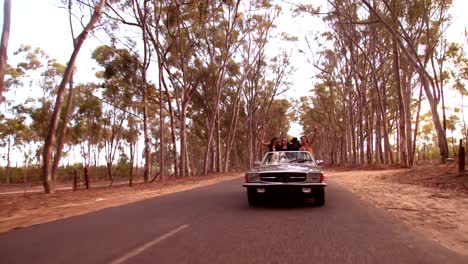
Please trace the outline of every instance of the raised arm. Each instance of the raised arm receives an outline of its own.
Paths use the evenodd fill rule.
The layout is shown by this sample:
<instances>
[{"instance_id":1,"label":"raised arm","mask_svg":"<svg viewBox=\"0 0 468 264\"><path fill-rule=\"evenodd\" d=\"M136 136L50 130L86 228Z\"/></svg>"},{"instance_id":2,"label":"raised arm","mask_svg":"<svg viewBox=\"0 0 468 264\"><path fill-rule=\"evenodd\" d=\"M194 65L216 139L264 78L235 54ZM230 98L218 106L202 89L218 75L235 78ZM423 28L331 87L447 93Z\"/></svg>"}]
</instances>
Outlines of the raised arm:
<instances>
[{"instance_id":1,"label":"raised arm","mask_svg":"<svg viewBox=\"0 0 468 264\"><path fill-rule=\"evenodd\" d=\"M319 126L315 125L314 127L314 131L310 134L309 139L310 137L309 144L311 145L313 144L317 133L317 127Z\"/></svg>"},{"instance_id":2,"label":"raised arm","mask_svg":"<svg viewBox=\"0 0 468 264\"><path fill-rule=\"evenodd\" d=\"M263 137L264 139L263 131L264 130L260 129L257 134L257 140L264 146L269 146L270 144L270 142L264 140Z\"/></svg>"}]
</instances>

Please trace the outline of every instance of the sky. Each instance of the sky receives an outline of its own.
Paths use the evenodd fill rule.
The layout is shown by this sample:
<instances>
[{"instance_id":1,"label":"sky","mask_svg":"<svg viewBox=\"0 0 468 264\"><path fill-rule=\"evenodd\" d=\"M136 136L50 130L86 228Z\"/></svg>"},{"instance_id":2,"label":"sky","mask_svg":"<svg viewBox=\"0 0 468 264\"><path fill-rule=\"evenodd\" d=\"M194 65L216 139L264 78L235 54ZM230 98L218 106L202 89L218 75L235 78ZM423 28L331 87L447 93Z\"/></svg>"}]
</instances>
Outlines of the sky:
<instances>
[{"instance_id":1,"label":"sky","mask_svg":"<svg viewBox=\"0 0 468 264\"><path fill-rule=\"evenodd\" d=\"M9 46L9 57L22 43L42 48L46 53L64 63L68 60L72 50L72 44L68 20L67 11L59 6L63 6L59 0L12 0L12 16ZM303 39L305 34L312 28L316 30L325 29L318 19L312 19L306 16L291 18L289 10L292 6L284 2L283 7L284 13L277 21L279 31L283 31L299 37L300 41L293 46L293 61L296 71L291 78L293 85L289 94L299 96L307 95L309 89L310 79L314 72L305 59L303 55L298 53L296 49L305 47ZM449 28L448 33L450 40L462 42L464 39L464 30L468 25L468 17L466 13L468 6L468 0L454 0L453 12L453 25ZM93 74L93 68L97 66L91 63L90 56L91 50L105 41L91 36L85 43L79 55L77 63L78 71L75 77L77 81L87 81ZM3 24L3 12L0 12L0 20ZM300 1L318 3L323 1ZM272 45L273 50L278 46Z\"/></svg>"},{"instance_id":2,"label":"sky","mask_svg":"<svg viewBox=\"0 0 468 264\"><path fill-rule=\"evenodd\" d=\"M72 51L72 43L68 19L67 11L61 7L60 0L12 0L11 27L9 45L9 59L13 58L13 52L22 44L26 44L43 49L47 54L64 64L67 62ZM290 90L285 96L297 99L302 96L310 95L310 90L312 86L312 78L314 74L314 69L307 61L303 54L299 53L297 49L307 49L303 37L311 30L326 30L325 26L321 23L320 18L312 18L308 15L291 18L290 10L292 6L284 0L283 5L284 14L277 19L278 32L283 31L298 37L299 41L286 47L292 52L292 63L296 71L288 78L292 83ZM94 70L97 66L90 58L91 52L96 46L104 44L104 40L91 36L84 44L78 57L76 65L78 69L75 76L75 82L88 82L94 80ZM454 0L452 11L453 16L452 26L447 30L449 41L455 41L466 44L464 33L465 28L468 27L468 17L465 12L468 8L468 0ZM292 135L300 135L302 129L297 123L293 123L289 132ZM273 43L271 47L273 53L277 49L284 48L283 43ZM300 1L317 4L324 1ZM3 24L3 12L0 12L0 20ZM27 94L27 92L18 91L18 94ZM288 2L298 2L295 0L291 0ZM448 102L454 99L449 97ZM80 29L76 28L76 33Z\"/></svg>"}]
</instances>

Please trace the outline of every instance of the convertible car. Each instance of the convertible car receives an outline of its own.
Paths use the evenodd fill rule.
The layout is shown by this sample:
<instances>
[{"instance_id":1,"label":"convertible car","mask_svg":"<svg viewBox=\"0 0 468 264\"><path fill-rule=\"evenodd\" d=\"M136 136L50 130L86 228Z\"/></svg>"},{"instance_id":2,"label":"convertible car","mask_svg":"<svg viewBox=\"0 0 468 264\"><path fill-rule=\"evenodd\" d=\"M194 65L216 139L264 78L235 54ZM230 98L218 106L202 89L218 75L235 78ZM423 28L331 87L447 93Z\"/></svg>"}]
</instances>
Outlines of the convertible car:
<instances>
[{"instance_id":1,"label":"convertible car","mask_svg":"<svg viewBox=\"0 0 468 264\"><path fill-rule=\"evenodd\" d=\"M325 205L325 188L327 185L325 182L325 174L319 167L323 161L315 160L309 152L303 151L283 151L279 152L270 152L266 153L262 161L255 162L255 166L245 174L245 182L243 185L247 190L247 197L248 201L251 206L257 206L270 197L274 196L287 197L297 195L304 198L313 197L316 205L321 206Z\"/></svg>"}]
</instances>

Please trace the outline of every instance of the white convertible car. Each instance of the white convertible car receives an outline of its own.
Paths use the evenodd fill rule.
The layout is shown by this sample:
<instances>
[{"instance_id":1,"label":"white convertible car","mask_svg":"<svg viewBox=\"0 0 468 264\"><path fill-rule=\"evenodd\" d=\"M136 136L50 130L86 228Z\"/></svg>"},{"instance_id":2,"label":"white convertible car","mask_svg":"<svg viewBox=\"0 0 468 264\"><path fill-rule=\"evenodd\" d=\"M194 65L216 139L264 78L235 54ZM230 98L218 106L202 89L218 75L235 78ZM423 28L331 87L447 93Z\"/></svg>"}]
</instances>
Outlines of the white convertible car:
<instances>
[{"instance_id":1,"label":"white convertible car","mask_svg":"<svg viewBox=\"0 0 468 264\"><path fill-rule=\"evenodd\" d=\"M247 195L248 201L251 206L257 206L269 196L286 195L298 195L305 198L309 197L313 197L316 205L321 206L325 205L325 188L327 185L325 182L325 174L319 166L323 162L314 159L310 153L305 151L280 151L276 152L270 152L266 153L262 161L255 162L255 166L245 174L245 182L243 185L247 190Z\"/></svg>"}]
</instances>

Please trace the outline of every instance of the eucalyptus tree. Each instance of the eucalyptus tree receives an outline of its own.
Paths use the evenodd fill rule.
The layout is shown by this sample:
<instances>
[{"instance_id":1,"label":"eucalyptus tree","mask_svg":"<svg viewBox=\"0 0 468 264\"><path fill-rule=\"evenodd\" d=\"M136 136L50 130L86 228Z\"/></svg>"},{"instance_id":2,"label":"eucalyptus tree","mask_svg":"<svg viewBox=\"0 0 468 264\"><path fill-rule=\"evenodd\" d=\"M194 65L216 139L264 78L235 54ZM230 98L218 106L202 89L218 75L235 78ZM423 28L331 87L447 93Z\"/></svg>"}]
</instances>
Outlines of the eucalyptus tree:
<instances>
[{"instance_id":1,"label":"eucalyptus tree","mask_svg":"<svg viewBox=\"0 0 468 264\"><path fill-rule=\"evenodd\" d=\"M134 0L128 1L116 1L114 8L109 9L109 13L104 13L109 20L110 27L107 31L111 38L122 42L126 38L128 42L133 43L137 42L144 49L140 50L133 47L132 51L140 57L141 64L139 66L141 73L141 82L140 86L141 100L141 109L143 118L144 156L145 161L144 170L144 181L148 181L151 171L151 147L149 135L149 109L150 101L148 97L150 93L149 89L153 86L148 86L148 69L150 65L154 51L151 47L148 35L149 25L152 18L152 14L156 10L152 6L150 0ZM141 41L135 41L133 37L129 37L125 34L122 36L119 31L113 29L117 27L122 29L121 25L129 26L133 28L137 28L141 33ZM159 104L160 108L159 116L163 115L161 98ZM161 153L160 160L164 160L163 153ZM163 126L163 122L158 125ZM162 163L160 167L165 167ZM162 137L162 133L158 136ZM160 92L160 98L162 97Z\"/></svg>"},{"instance_id":2,"label":"eucalyptus tree","mask_svg":"<svg viewBox=\"0 0 468 264\"><path fill-rule=\"evenodd\" d=\"M446 109L452 111L447 119L446 129L450 130L450 143L453 157L457 155L457 149L458 141L454 138L456 138L454 132L461 129L459 129L460 124L460 120L459 115L461 111L461 109L457 107L450 109Z\"/></svg>"},{"instance_id":3,"label":"eucalyptus tree","mask_svg":"<svg viewBox=\"0 0 468 264\"><path fill-rule=\"evenodd\" d=\"M20 150L22 146L23 146L29 142L31 138L31 132L29 128L25 123L26 117L21 115L16 114L16 115L10 118L4 116L0 116L0 147L6 148L6 153L2 154L2 158L4 158L7 162L5 169L6 183L8 184L10 183L10 179L9 175L11 163L11 153L13 148Z\"/></svg>"},{"instance_id":4,"label":"eucalyptus tree","mask_svg":"<svg viewBox=\"0 0 468 264\"><path fill-rule=\"evenodd\" d=\"M426 42L427 46L422 55L418 52L422 49L418 49L418 43L413 40L410 36L408 27L413 25L405 23L404 19L400 17L394 8L392 8L391 3L387 1L383 1L382 5L371 4L366 0L361 0L368 10L375 15L375 18L384 26L386 30L392 34L394 40L401 51L416 70L418 74L419 80L424 89L426 95L430 105L434 126L437 133L437 139L440 152L440 159L443 163L448 156L448 147L446 138L442 124L441 124L437 107L439 102L439 95L441 91L437 89L434 79L427 70L424 62L424 58L431 57L434 53L434 47L431 42ZM413 17L415 20L424 19L422 23L425 30L432 33L430 19L430 15L434 9L441 9L440 14L437 18L441 19L441 21L435 21L440 28L442 20L449 19L444 17L444 13L451 6L451 1L441 0L428 5L422 1L418 2L415 9L408 10L419 10L417 8L422 8L421 13L427 15L419 17ZM388 17L384 16L383 13L389 13ZM435 35L434 38L440 38L440 35ZM429 40L429 33L426 38Z\"/></svg>"},{"instance_id":5,"label":"eucalyptus tree","mask_svg":"<svg viewBox=\"0 0 468 264\"><path fill-rule=\"evenodd\" d=\"M97 166L99 159L99 155L103 138L103 129L102 125L103 121L103 102L95 95L96 85L94 84L81 84L76 87L78 90L75 102L76 106L74 110L71 114L70 136L70 140L74 145L78 145L81 156L82 156L85 173L88 171L91 165Z\"/></svg>"},{"instance_id":6,"label":"eucalyptus tree","mask_svg":"<svg viewBox=\"0 0 468 264\"><path fill-rule=\"evenodd\" d=\"M138 140L139 130L138 123L139 120L134 117L135 116L130 115L127 119L127 121L128 129L125 129L123 133L123 138L125 139L125 143L128 145L129 151L129 160L128 162L130 167L129 178L129 186L133 186L134 170L133 171L135 159L136 149L136 148Z\"/></svg>"},{"instance_id":7,"label":"eucalyptus tree","mask_svg":"<svg viewBox=\"0 0 468 264\"><path fill-rule=\"evenodd\" d=\"M7 54L9 38L10 31L11 15L11 0L4 0L3 19L3 24L2 35L0 45L0 103L4 102L3 101L3 93L5 89L4 84L5 71L7 67Z\"/></svg>"},{"instance_id":8,"label":"eucalyptus tree","mask_svg":"<svg viewBox=\"0 0 468 264\"><path fill-rule=\"evenodd\" d=\"M240 21L239 6L240 0L228 2L213 1L205 6L201 6L204 10L200 14L208 18L203 26L204 37L204 49L199 54L207 69L207 79L212 82L202 82L202 86L205 97L209 94L213 94L213 100L207 100L207 103L212 104L208 107L212 110L206 116L212 119L208 121L209 127L207 127L208 137L206 145L203 174L207 175L208 169L208 162L210 150L214 135L216 135L216 147L215 147L217 171L221 171L221 152L220 119L220 99L225 89L224 85L226 78L227 68L239 44L237 37L239 35L238 28Z\"/></svg>"},{"instance_id":9,"label":"eucalyptus tree","mask_svg":"<svg viewBox=\"0 0 468 264\"><path fill-rule=\"evenodd\" d=\"M126 125L128 125L127 119L130 114L135 115L130 109L135 106L135 99L138 95L139 87L141 83L141 74L138 69L140 64L139 58L135 55L130 53L128 49L119 49L115 47L100 46L95 49L92 56L97 63L105 69L97 74L103 81L101 88L102 98L106 103L103 109L103 123L104 127L103 130L105 154L108 176L108 178L112 183L116 170L112 170L112 166L122 139L123 132Z\"/></svg>"},{"instance_id":10,"label":"eucalyptus tree","mask_svg":"<svg viewBox=\"0 0 468 264\"><path fill-rule=\"evenodd\" d=\"M58 131L57 129L61 110L62 110L63 100L65 93L66 86L69 82L73 73L75 62L81 48L88 35L93 29L100 18L104 7L106 3L106 0L100 0L96 2L91 0L86 3L79 2L83 7L88 8L91 14L90 15L89 21L85 24L83 29L74 41L74 48L69 60L67 66L63 75L63 79L58 87L56 99L51 117L49 122L47 136L44 144L43 153L43 162L42 175L44 188L46 193L53 193L55 190L53 179L53 151L56 146L56 143ZM56 158L60 158L59 154Z\"/></svg>"},{"instance_id":11,"label":"eucalyptus tree","mask_svg":"<svg viewBox=\"0 0 468 264\"><path fill-rule=\"evenodd\" d=\"M224 120L229 120L229 123L224 125L224 127L230 127L226 136L225 150L224 153L224 171L229 171L232 163L231 160L231 155L235 141L237 139L240 116L240 110L242 109L241 102L241 95L242 89L238 89L237 80L234 78L232 78L225 83L231 88L226 95L225 106L225 112L227 115ZM240 67L236 63L236 65L230 68L230 76L238 76Z\"/></svg>"},{"instance_id":12,"label":"eucalyptus tree","mask_svg":"<svg viewBox=\"0 0 468 264\"><path fill-rule=\"evenodd\" d=\"M437 106L441 98L443 104L443 91L447 78L443 70L445 53L443 33L449 23L448 9L452 2L447 0L402 2L390 0L379 1L353 0L328 0L329 11L318 10L309 5L299 6L298 10L314 14L324 14L324 20L331 30L321 35L330 45L318 44L323 50L315 58L314 66L318 69L319 85L340 91L344 107L338 112L344 115L340 119L348 131L344 139L347 146L343 158L352 153L352 163L377 162L393 163L393 153L396 148L401 166L411 166L414 159L414 142L416 138L417 124L413 132L411 125L414 116L411 106L411 100L417 88L422 87L429 101L433 114L432 118L437 132L442 162L448 154L445 135L438 116ZM397 145L391 146L389 138L389 133L396 133ZM382 151L382 140L385 146Z\"/></svg>"},{"instance_id":13,"label":"eucalyptus tree","mask_svg":"<svg viewBox=\"0 0 468 264\"><path fill-rule=\"evenodd\" d=\"M47 120L51 113L53 103L51 99L56 93L57 86L66 67L50 57L41 49L25 45L21 45L14 53L15 59L20 62L16 65L8 65L6 73L5 86L7 90L6 97L5 120L9 120L14 123L9 124L10 128L8 130L12 133L17 133L17 135L10 135L9 139L16 138L18 142L16 143L17 147L25 146L32 153L34 149L41 150L40 145L44 144L47 133ZM7 89L13 86L23 89L23 93L18 93L18 89ZM21 124L15 125L14 120L20 120ZM19 128L23 126L27 126L27 130ZM40 157L36 160L40 161Z\"/></svg>"},{"instance_id":14,"label":"eucalyptus tree","mask_svg":"<svg viewBox=\"0 0 468 264\"><path fill-rule=\"evenodd\" d=\"M10 98L6 101L19 115L24 116L27 123L32 129L34 136L32 139L35 143L43 144L47 134L47 118L51 115L53 103L51 99L56 93L56 89L65 68L65 66L48 56L42 49L29 46L22 45L14 54L19 63L14 67L10 66L7 72L8 78L6 82L7 87L12 86L22 87L22 89L34 91L35 92L29 93L27 97L21 96L18 98ZM13 95L18 92L12 91Z\"/></svg>"},{"instance_id":15,"label":"eucalyptus tree","mask_svg":"<svg viewBox=\"0 0 468 264\"><path fill-rule=\"evenodd\" d=\"M238 84L242 90L243 111L247 117L245 122L247 129L246 133L248 152L248 166L252 167L255 156L258 151L256 137L258 128L264 125L263 121L268 119L268 114L271 104L275 98L287 89L284 82L286 73L290 66L287 54L272 57L268 57L266 51L272 32L275 27L274 22L281 12L280 6L271 6L270 1L248 1L248 4L243 7L245 15L243 16L242 33L243 34L238 56L241 62L240 73L238 79ZM265 111L258 111L262 109Z\"/></svg>"},{"instance_id":16,"label":"eucalyptus tree","mask_svg":"<svg viewBox=\"0 0 468 264\"><path fill-rule=\"evenodd\" d=\"M448 73L453 82L453 88L462 95L468 95L467 88L466 88L468 77L468 58L465 54L464 47L457 43L449 43L446 49L447 57L447 61L453 66L448 69Z\"/></svg>"},{"instance_id":17,"label":"eucalyptus tree","mask_svg":"<svg viewBox=\"0 0 468 264\"><path fill-rule=\"evenodd\" d=\"M462 100L468 94L466 84L467 86L468 74L468 58L465 54L465 50L464 50L462 45L457 43L449 43L446 48L446 52L447 64L451 66L449 66L444 73L448 76L450 85L453 91L454 90L462 96ZM464 107L462 108L463 120L463 128L465 141L465 145L468 146L468 130L466 127L464 120Z\"/></svg>"},{"instance_id":18,"label":"eucalyptus tree","mask_svg":"<svg viewBox=\"0 0 468 264\"><path fill-rule=\"evenodd\" d=\"M190 170L187 160L187 112L191 103L192 97L199 86L201 78L199 68L202 64L201 60L198 56L198 51L201 46L203 30L204 25L208 20L209 16L203 15L204 11L197 2L167 2L161 1L155 5L155 16L153 20L155 24L151 25L151 31L150 38L158 54L159 66L159 81L165 88L168 99L175 104L174 110L179 122L180 152L180 159L178 173L183 176L189 174ZM171 126L174 134L175 126ZM173 90L170 94L169 88Z\"/></svg>"}]
</instances>

